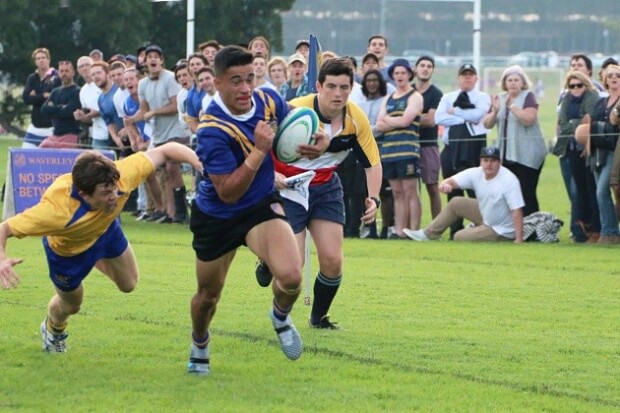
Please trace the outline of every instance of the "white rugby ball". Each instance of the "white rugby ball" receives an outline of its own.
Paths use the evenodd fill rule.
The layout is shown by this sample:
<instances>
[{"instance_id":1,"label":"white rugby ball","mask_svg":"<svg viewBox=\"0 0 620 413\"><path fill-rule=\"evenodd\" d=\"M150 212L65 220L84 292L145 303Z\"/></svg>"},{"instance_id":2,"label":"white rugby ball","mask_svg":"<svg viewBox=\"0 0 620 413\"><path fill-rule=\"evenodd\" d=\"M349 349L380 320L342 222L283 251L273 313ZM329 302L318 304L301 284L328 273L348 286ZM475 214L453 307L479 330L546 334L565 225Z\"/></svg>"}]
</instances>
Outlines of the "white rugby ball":
<instances>
[{"instance_id":1,"label":"white rugby ball","mask_svg":"<svg viewBox=\"0 0 620 413\"><path fill-rule=\"evenodd\" d=\"M312 136L317 132L319 125L319 121L318 116L313 109L305 107L300 107L292 109L280 123L273 144L274 152L278 160L285 163L291 163L299 159L297 148L299 144L312 144L313 140Z\"/></svg>"}]
</instances>

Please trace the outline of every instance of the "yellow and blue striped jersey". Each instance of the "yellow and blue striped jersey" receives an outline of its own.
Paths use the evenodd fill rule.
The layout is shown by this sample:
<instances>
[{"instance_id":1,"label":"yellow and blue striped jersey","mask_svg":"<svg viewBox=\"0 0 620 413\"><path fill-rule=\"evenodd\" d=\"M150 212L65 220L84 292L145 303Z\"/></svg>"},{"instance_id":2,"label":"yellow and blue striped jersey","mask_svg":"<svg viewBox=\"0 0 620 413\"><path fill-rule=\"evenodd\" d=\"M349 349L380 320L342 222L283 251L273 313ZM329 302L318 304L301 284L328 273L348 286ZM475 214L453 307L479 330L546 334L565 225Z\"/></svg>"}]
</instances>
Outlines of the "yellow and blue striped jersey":
<instances>
[{"instance_id":1,"label":"yellow and blue striped jersey","mask_svg":"<svg viewBox=\"0 0 620 413\"><path fill-rule=\"evenodd\" d=\"M197 132L197 145L196 152L203 165L206 173L199 186L196 205L204 213L223 219L231 218L240 211L254 205L275 191L273 162L271 156L265 157L250 186L242 197L233 204L224 203L219 197L209 175L224 175L232 173L243 163L254 147L254 131L259 121L270 122L281 122L289 111L287 104L273 89L254 89L252 96L252 109L245 115L233 115L217 94L202 117Z\"/></svg>"}]
</instances>

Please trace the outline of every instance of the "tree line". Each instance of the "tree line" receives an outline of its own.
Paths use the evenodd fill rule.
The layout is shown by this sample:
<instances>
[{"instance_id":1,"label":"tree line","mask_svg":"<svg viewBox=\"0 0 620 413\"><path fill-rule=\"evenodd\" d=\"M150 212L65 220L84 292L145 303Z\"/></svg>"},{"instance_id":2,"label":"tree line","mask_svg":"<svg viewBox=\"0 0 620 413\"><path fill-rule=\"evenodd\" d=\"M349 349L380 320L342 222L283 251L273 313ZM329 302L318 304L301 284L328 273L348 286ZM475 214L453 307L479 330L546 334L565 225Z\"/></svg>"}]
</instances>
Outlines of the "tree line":
<instances>
[{"instance_id":1,"label":"tree line","mask_svg":"<svg viewBox=\"0 0 620 413\"><path fill-rule=\"evenodd\" d=\"M16 1L0 1L0 79L4 84L0 97L0 125L8 129L23 118L28 109L15 94L14 87L23 84L28 74L35 70L30 55L36 47L47 47L52 54L52 63L55 67L60 59L74 61L94 48L101 50L106 58L118 53L135 55L137 47L154 42L164 48L166 67L172 67L179 58L185 57L186 37L186 1L154 2L146 0L20 0ZM272 48L282 48L282 28L281 13L290 9L296 0L195 0L195 43L214 38L223 44L244 44L257 35L263 35L272 42Z\"/></svg>"}]
</instances>

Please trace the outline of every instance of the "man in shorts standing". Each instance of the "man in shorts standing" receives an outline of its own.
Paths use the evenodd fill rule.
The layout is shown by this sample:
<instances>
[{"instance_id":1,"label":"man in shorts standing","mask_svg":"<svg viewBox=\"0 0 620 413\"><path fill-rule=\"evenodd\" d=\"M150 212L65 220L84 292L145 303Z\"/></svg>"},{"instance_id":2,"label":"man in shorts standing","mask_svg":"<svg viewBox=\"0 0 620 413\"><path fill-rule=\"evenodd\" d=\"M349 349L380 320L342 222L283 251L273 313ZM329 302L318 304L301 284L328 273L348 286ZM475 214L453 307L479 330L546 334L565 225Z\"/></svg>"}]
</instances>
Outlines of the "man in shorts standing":
<instances>
[{"instance_id":1,"label":"man in shorts standing","mask_svg":"<svg viewBox=\"0 0 620 413\"><path fill-rule=\"evenodd\" d=\"M438 146L438 128L434 119L435 112L443 95L442 91L433 84L431 79L434 72L435 64L433 57L423 55L418 58L415 65L415 89L423 96L423 109L420 118L420 125L419 129L420 137L420 160L421 178L426 187L429 196L431 213L432 218L435 218L441 210L441 200L438 188L440 165L440 158Z\"/></svg>"},{"instance_id":2,"label":"man in shorts standing","mask_svg":"<svg viewBox=\"0 0 620 413\"><path fill-rule=\"evenodd\" d=\"M310 183L308 208L287 199L283 200L286 213L295 234L301 256L305 250L306 228L310 231L316 247L319 263L319 270L314 285L314 297L309 324L311 328L326 329L339 329L335 322L330 321L328 311L336 295L342 280L344 207L342 185L335 170L352 150L365 170L368 196L364 199L365 208L362 218L364 225L373 222L380 204L379 195L382 178L382 171L378 148L367 117L360 107L349 100L354 80L353 66L348 58L334 58L324 63L319 71L317 85L318 93L293 100L291 104L295 106L313 108L318 114L321 129L327 133L329 145L326 150L317 157L306 149L306 144L299 147L302 158L290 164L276 161L278 188L285 188L284 178L312 170L317 173ZM260 285L264 285L263 279L268 270L259 265L256 274Z\"/></svg>"}]
</instances>

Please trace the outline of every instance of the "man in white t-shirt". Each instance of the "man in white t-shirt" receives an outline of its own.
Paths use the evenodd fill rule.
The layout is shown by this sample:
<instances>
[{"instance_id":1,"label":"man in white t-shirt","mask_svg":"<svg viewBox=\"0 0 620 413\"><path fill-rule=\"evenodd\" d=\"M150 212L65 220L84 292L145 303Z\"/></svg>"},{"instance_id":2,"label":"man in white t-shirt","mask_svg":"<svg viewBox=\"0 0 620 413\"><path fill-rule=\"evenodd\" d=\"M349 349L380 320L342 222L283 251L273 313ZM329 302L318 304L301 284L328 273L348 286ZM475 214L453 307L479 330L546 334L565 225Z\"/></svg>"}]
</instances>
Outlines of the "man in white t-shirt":
<instances>
[{"instance_id":1,"label":"man in white t-shirt","mask_svg":"<svg viewBox=\"0 0 620 413\"><path fill-rule=\"evenodd\" d=\"M469 226L455 233L454 241L489 241L512 240L516 243L523 242L523 217L522 210L524 203L519 182L515 175L500 164L500 150L495 147L486 147L481 150L480 161L481 166L467 169L441 182L438 189L443 193L449 193L455 189L473 189L476 194L476 199L461 197L453 197L447 205L425 229L415 230L403 229L404 233L413 240L424 241L439 239L444 231L458 219L465 218L472 222L474 226Z\"/></svg>"},{"instance_id":2,"label":"man in white t-shirt","mask_svg":"<svg viewBox=\"0 0 620 413\"><path fill-rule=\"evenodd\" d=\"M89 56L82 56L77 60L78 73L84 78L85 83L80 90L80 98L81 108L74 112L74 118L80 122L87 124L92 123L92 125L89 129L89 136L91 140L92 149L107 149L111 146L108 137L108 130L104 120L100 115L99 110L98 99L101 91L96 85L91 76L91 68L93 61Z\"/></svg>"}]
</instances>

